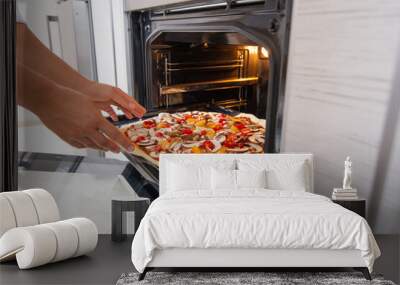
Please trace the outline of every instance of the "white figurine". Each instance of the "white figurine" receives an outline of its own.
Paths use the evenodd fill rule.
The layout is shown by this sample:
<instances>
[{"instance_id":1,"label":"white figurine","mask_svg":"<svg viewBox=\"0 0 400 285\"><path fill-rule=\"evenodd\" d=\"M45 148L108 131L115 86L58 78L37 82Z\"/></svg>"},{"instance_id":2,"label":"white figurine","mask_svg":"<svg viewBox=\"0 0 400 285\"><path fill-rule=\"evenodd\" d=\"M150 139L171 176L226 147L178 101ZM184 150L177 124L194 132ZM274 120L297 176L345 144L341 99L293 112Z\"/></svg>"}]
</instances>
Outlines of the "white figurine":
<instances>
[{"instance_id":1,"label":"white figurine","mask_svg":"<svg viewBox=\"0 0 400 285\"><path fill-rule=\"evenodd\" d=\"M352 179L352 162L349 156L348 156L344 164L344 174L343 185L343 189L352 189L351 185Z\"/></svg>"}]
</instances>

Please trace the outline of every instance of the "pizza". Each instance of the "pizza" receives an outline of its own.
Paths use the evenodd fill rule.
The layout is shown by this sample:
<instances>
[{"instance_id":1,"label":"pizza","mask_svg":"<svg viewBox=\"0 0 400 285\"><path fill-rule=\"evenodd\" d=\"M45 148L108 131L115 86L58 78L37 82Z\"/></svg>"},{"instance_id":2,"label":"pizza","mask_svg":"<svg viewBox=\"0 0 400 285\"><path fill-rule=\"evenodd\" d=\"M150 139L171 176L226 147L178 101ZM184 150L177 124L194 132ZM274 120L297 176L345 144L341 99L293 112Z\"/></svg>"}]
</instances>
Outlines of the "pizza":
<instances>
[{"instance_id":1,"label":"pizza","mask_svg":"<svg viewBox=\"0 0 400 285\"><path fill-rule=\"evenodd\" d=\"M160 113L158 116L138 121L122 127L123 133L131 140L134 147L133 154L141 156L158 165L160 153L194 153L198 154L207 153L263 153L265 138L265 126L254 116L245 114L237 116L233 116L221 113L212 112L190 111L191 112L171 113Z\"/></svg>"}]
</instances>

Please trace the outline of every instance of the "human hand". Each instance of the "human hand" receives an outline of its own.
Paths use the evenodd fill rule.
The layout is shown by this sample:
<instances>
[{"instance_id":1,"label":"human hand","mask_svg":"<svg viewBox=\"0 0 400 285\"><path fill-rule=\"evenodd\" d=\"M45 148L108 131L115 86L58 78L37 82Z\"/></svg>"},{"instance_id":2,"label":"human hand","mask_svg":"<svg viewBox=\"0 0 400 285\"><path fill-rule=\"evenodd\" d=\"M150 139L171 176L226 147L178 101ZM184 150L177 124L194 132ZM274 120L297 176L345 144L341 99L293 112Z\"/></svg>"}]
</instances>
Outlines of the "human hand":
<instances>
[{"instance_id":1,"label":"human hand","mask_svg":"<svg viewBox=\"0 0 400 285\"><path fill-rule=\"evenodd\" d=\"M120 146L129 151L132 151L132 144L117 128L103 117L100 111L103 110L116 115L106 108L115 103L122 107L129 116L133 114L137 116L142 116L145 110L131 98L125 94L128 98L124 96L119 96L115 89L107 85L103 89L96 86L91 91L97 90L98 96L85 94L55 84L53 91L42 95L35 105L33 111L38 115L45 125L62 139L73 146L79 148L87 147L107 151L120 152Z\"/></svg>"},{"instance_id":2,"label":"human hand","mask_svg":"<svg viewBox=\"0 0 400 285\"><path fill-rule=\"evenodd\" d=\"M111 105L121 108L128 118L142 117L146 110L133 99L118 88L88 80L50 51L29 29L25 24L17 24L17 51L16 55L17 67L17 103L38 115L45 125L52 130L61 138L72 145L80 148L88 147L106 150L119 151L119 145L128 150L131 145L129 140L115 127L101 115L101 110L106 111L114 121L118 118Z\"/></svg>"},{"instance_id":3,"label":"human hand","mask_svg":"<svg viewBox=\"0 0 400 285\"><path fill-rule=\"evenodd\" d=\"M117 115L111 106L111 104L121 109L124 113L127 118L131 119L135 116L140 118L144 115L146 111L144 107L137 103L132 97L128 95L120 89L109 85L90 81L86 86L79 90L82 93L90 97L90 100L99 108L109 114L113 121L117 121L118 119Z\"/></svg>"}]
</instances>

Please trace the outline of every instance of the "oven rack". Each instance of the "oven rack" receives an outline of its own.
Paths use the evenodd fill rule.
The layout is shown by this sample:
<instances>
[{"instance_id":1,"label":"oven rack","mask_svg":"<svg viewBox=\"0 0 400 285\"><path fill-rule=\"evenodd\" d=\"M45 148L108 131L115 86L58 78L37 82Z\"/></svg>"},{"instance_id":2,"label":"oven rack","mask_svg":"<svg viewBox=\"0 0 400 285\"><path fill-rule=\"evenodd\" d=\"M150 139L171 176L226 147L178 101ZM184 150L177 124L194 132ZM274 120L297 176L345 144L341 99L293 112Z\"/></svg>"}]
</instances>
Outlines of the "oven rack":
<instances>
[{"instance_id":1,"label":"oven rack","mask_svg":"<svg viewBox=\"0 0 400 285\"><path fill-rule=\"evenodd\" d=\"M212 90L228 88L233 88L245 86L254 85L258 83L258 77L249 77L245 78L239 78L223 80L207 81L201 82L187 83L179 84L164 86L160 86L160 95L170 95L189 92L207 90Z\"/></svg>"},{"instance_id":2,"label":"oven rack","mask_svg":"<svg viewBox=\"0 0 400 285\"><path fill-rule=\"evenodd\" d=\"M242 58L237 60L226 60L218 61L220 60L212 61L190 62L169 62L167 60L165 64L166 66L165 72L190 71L200 71L215 70L219 70L237 68L244 68L244 62Z\"/></svg>"},{"instance_id":3,"label":"oven rack","mask_svg":"<svg viewBox=\"0 0 400 285\"><path fill-rule=\"evenodd\" d=\"M233 99L229 99L231 100L217 101L214 104L220 107L227 109L231 109L245 107L247 104L247 100L245 99L241 99L237 100Z\"/></svg>"}]
</instances>

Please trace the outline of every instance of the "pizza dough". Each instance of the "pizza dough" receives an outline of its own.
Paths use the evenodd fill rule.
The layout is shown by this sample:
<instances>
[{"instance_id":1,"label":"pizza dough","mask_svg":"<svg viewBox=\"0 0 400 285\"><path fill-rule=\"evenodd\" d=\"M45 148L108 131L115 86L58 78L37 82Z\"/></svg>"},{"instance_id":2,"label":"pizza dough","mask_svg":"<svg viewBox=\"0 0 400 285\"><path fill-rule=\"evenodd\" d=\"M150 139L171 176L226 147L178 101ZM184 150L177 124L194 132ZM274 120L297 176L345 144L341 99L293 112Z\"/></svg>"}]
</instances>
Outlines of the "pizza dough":
<instances>
[{"instance_id":1,"label":"pizza dough","mask_svg":"<svg viewBox=\"0 0 400 285\"><path fill-rule=\"evenodd\" d=\"M131 140L134 147L132 154L140 156L158 166L159 153L262 153L264 148L265 138L265 121L257 119L254 115L244 114L236 116L232 116L221 113L212 112L190 111L192 112L172 113L161 113L155 117L142 120L126 125L121 128L124 134Z\"/></svg>"}]
</instances>

